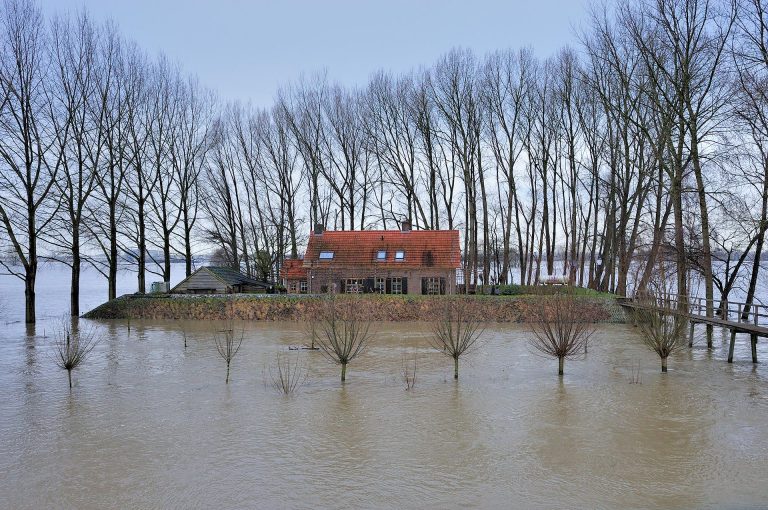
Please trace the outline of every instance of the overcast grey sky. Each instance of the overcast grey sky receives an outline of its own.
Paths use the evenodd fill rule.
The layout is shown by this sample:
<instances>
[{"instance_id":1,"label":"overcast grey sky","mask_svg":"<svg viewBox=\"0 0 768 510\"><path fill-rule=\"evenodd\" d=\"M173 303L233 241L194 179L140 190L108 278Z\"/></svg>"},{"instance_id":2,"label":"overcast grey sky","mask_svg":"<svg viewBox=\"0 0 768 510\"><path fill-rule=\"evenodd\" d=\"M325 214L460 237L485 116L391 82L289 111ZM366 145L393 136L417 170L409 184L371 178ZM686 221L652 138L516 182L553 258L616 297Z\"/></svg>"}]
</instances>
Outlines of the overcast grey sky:
<instances>
[{"instance_id":1,"label":"overcast grey sky","mask_svg":"<svg viewBox=\"0 0 768 510\"><path fill-rule=\"evenodd\" d=\"M329 79L348 85L365 84L370 74L379 69L402 72L433 63L439 56L454 47L468 47L480 54L501 48L531 45L539 56L548 56L565 44L576 44L575 29L587 20L589 0L534 0L530 1L454 0L383 0L379 1L327 0L252 0L42 0L45 15L87 8L95 20L114 19L123 33L150 53L163 52L189 72L198 75L203 84L216 90L222 98L250 101L259 106L270 106L278 86L296 80L301 74L327 69Z\"/></svg>"}]
</instances>

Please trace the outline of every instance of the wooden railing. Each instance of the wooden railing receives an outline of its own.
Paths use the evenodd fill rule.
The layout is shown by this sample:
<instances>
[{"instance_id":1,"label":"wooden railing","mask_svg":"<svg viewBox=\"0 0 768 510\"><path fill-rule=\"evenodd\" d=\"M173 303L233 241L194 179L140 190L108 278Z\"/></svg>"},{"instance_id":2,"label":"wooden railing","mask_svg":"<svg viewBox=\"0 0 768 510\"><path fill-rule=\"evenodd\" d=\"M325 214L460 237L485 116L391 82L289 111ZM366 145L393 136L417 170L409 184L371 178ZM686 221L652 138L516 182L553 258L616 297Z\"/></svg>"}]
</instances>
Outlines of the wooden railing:
<instances>
[{"instance_id":1,"label":"wooden railing","mask_svg":"<svg viewBox=\"0 0 768 510\"><path fill-rule=\"evenodd\" d=\"M768 326L768 306L754 303L747 305L747 303L734 301L709 300L705 298L676 295L665 295L667 296L654 297L655 305L660 308L668 308L674 310L680 310L680 303L682 299L686 303L685 312L691 315L707 317L707 305L711 302L713 311L713 318L732 322L752 324L756 326ZM638 297L634 300L641 302L649 297Z\"/></svg>"}]
</instances>

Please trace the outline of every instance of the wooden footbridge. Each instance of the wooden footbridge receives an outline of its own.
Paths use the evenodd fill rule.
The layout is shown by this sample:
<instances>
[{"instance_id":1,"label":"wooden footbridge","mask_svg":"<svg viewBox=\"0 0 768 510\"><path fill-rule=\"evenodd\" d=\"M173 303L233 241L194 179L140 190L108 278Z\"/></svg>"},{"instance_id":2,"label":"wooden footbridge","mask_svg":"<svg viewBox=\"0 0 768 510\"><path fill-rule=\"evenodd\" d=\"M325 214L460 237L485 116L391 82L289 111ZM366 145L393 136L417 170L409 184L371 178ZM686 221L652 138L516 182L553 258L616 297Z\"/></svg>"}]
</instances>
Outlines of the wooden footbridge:
<instances>
[{"instance_id":1,"label":"wooden footbridge","mask_svg":"<svg viewBox=\"0 0 768 510\"><path fill-rule=\"evenodd\" d=\"M671 312L686 319L689 323L689 347L693 345L694 329L696 324L705 324L710 331L715 326L730 330L730 342L728 354L728 362L732 364L737 333L750 335L752 359L753 363L757 363L757 341L758 337L768 338L768 306L735 302L710 302L714 311L714 316L707 316L707 299L685 296L670 295L652 301L629 298L618 298L619 304L627 309L648 309ZM708 340L708 346L711 346L711 340Z\"/></svg>"}]
</instances>

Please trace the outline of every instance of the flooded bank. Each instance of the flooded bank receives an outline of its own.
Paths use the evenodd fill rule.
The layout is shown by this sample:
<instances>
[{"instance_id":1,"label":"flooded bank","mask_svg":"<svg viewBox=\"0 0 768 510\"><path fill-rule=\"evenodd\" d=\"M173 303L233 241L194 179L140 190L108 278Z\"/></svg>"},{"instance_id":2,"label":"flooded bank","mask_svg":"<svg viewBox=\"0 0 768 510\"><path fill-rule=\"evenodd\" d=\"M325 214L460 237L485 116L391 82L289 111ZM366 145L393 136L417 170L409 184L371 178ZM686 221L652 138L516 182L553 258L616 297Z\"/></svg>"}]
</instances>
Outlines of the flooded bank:
<instances>
[{"instance_id":1,"label":"flooded bank","mask_svg":"<svg viewBox=\"0 0 768 510\"><path fill-rule=\"evenodd\" d=\"M736 363L728 366L725 336L717 335L713 353L698 343L670 359L670 373L661 375L658 358L644 348L631 325L600 325L584 360L567 362L562 382L556 375L556 362L536 356L528 346L526 329L517 325L495 325L487 330L481 345L462 362L460 381L453 382L451 361L432 350L427 341L428 326L420 323L378 323L376 340L365 354L349 365L347 385L338 383L339 370L316 352L299 352L308 369L308 382L292 397L279 396L265 381L276 354L303 340L299 323L241 323L246 329L242 350L233 361L230 385L224 385L225 365L217 354L212 337L223 325L211 322L133 322L130 334L123 322L100 323L105 336L86 365L74 373L75 387L70 395L64 372L55 367L50 355L51 331L42 323L30 337L22 324L5 325L0 358L0 500L6 508L206 508L426 507L645 508L759 507L768 497L768 419L768 373L764 365L751 365L748 338L737 340ZM403 360L417 358L417 384L408 392L402 380ZM767 361L768 347L761 341L758 356Z\"/></svg>"}]
</instances>

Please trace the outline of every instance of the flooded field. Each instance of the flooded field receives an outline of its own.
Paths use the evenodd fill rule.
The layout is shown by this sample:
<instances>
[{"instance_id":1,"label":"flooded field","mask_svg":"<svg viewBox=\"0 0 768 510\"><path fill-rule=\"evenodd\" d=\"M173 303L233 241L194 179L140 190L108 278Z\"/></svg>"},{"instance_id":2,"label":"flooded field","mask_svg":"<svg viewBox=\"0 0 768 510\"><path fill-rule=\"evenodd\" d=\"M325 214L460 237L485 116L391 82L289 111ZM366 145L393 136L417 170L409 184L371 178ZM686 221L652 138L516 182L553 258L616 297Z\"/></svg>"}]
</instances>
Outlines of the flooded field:
<instances>
[{"instance_id":1,"label":"flooded field","mask_svg":"<svg viewBox=\"0 0 768 510\"><path fill-rule=\"evenodd\" d=\"M715 351L708 352L701 341L670 359L670 372L662 376L656 356L644 348L632 326L601 325L584 360L567 362L562 382L556 375L556 362L532 354L522 325L492 326L475 352L462 361L459 382L452 381L452 362L429 347L425 324L376 324L377 338L368 351L349 366L346 385L339 383L339 369L316 352L299 353L309 372L307 383L292 397L281 396L264 382L277 353L303 341L302 325L293 323L241 324L246 330L242 350L233 361L230 385L224 385L225 365L216 353L213 336L223 325L207 322L132 323L101 323L103 338L87 364L73 374L75 386L70 394L65 375L51 359L52 321L42 321L34 331L19 323L3 325L0 357L0 508L447 508L761 508L768 497L768 368L750 362L748 338L738 338L735 364L725 364L726 339L716 331ZM405 392L402 377L403 358L417 358L416 388ZM761 340L758 356L768 362L768 345Z\"/></svg>"}]
</instances>

